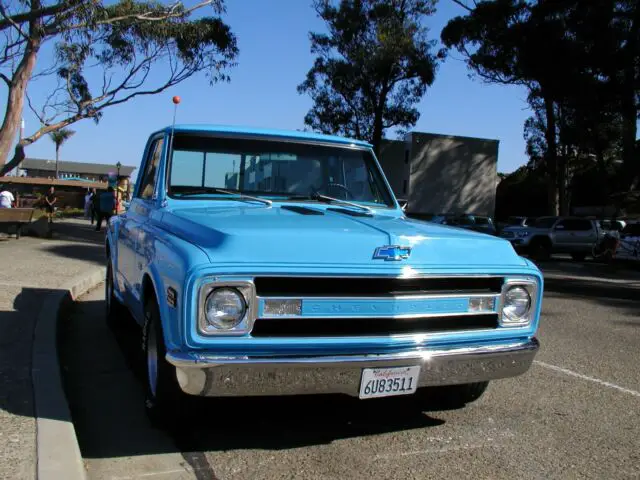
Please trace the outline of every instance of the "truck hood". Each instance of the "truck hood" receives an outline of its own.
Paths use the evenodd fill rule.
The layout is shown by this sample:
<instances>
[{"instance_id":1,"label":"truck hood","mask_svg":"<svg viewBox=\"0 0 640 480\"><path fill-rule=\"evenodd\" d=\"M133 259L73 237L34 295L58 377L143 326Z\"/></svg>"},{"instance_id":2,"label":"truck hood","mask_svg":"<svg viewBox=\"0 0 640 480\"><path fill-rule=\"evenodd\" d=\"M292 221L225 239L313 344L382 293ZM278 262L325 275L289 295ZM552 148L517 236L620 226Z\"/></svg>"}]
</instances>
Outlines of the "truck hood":
<instances>
[{"instance_id":1,"label":"truck hood","mask_svg":"<svg viewBox=\"0 0 640 480\"><path fill-rule=\"evenodd\" d=\"M216 206L177 208L163 212L159 226L201 247L213 263L238 264L372 265L455 266L503 265L522 266L527 264L516 253L509 242L495 237L467 230L443 226L386 214L362 215L358 211L340 207L275 205L269 208L258 206ZM388 261L372 258L376 249L387 245L409 246L412 250L409 258L401 261Z\"/></svg>"}]
</instances>

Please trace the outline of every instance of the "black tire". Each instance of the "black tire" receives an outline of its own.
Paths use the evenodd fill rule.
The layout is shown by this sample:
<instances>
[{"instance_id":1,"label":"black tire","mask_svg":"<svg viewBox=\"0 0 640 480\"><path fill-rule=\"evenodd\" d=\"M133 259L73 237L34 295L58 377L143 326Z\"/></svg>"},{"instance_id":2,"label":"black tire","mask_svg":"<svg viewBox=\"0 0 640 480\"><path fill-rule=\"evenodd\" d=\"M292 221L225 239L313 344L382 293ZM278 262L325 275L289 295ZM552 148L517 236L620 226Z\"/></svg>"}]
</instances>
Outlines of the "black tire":
<instances>
[{"instance_id":1,"label":"black tire","mask_svg":"<svg viewBox=\"0 0 640 480\"><path fill-rule=\"evenodd\" d=\"M531 258L540 261L544 261L550 259L551 255L551 245L548 239L542 238L534 238L531 242L529 249L529 254Z\"/></svg>"},{"instance_id":2,"label":"black tire","mask_svg":"<svg viewBox=\"0 0 640 480\"><path fill-rule=\"evenodd\" d=\"M586 258L587 254L585 253L572 253L571 256L574 261L584 261Z\"/></svg>"},{"instance_id":3,"label":"black tire","mask_svg":"<svg viewBox=\"0 0 640 480\"><path fill-rule=\"evenodd\" d=\"M127 313L124 306L120 302L115 295L114 288L114 278L112 265L110 260L108 258L105 281L105 294L106 316L108 321L114 323L119 323L124 321L127 317Z\"/></svg>"},{"instance_id":4,"label":"black tire","mask_svg":"<svg viewBox=\"0 0 640 480\"><path fill-rule=\"evenodd\" d=\"M166 361L166 349L158 305L155 298L150 298L145 305L145 319L142 338L145 361L145 405L147 413L151 421L156 427L171 428L178 426L179 415L182 411L184 405L185 397L178 384L175 367Z\"/></svg>"},{"instance_id":5,"label":"black tire","mask_svg":"<svg viewBox=\"0 0 640 480\"><path fill-rule=\"evenodd\" d=\"M489 384L489 381L474 383L436 387L428 387L419 389L416 393L422 406L428 409L452 409L461 408L470 403L477 401L485 392Z\"/></svg>"}]
</instances>

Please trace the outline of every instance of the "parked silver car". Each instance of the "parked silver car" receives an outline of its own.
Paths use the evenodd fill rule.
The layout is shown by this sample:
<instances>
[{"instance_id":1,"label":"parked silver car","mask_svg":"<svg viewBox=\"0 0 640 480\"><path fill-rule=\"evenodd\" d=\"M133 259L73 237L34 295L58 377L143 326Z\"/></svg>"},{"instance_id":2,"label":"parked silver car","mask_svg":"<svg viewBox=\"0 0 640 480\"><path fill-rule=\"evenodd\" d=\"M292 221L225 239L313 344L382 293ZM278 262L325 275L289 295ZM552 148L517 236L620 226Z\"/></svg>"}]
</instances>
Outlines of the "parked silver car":
<instances>
[{"instance_id":1,"label":"parked silver car","mask_svg":"<svg viewBox=\"0 0 640 480\"><path fill-rule=\"evenodd\" d=\"M574 260L583 260L592 253L594 246L600 241L601 231L596 221L577 217L560 217L550 216L548 217L541 217L528 222L527 226L521 227L517 226L504 228L500 233L501 237L509 240L517 251L522 251L538 259L545 259L555 253L569 253Z\"/></svg>"}]
</instances>

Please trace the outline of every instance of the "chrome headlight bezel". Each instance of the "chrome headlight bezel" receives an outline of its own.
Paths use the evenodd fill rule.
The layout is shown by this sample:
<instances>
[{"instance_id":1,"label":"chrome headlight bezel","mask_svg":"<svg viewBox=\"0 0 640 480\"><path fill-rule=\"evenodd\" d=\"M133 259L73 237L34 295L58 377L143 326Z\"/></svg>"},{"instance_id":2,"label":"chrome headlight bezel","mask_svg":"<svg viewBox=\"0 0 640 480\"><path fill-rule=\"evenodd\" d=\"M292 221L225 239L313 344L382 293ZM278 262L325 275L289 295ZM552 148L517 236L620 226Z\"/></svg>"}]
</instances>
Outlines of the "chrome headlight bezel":
<instances>
[{"instance_id":1,"label":"chrome headlight bezel","mask_svg":"<svg viewBox=\"0 0 640 480\"><path fill-rule=\"evenodd\" d=\"M257 302L255 286L252 280L246 279L224 279L220 278L207 281L200 286L198 297L198 330L200 334L207 336L238 336L245 335L251 332L257 315ZM235 290L242 296L246 307L242 318L236 326L230 329L224 329L218 328L208 322L206 316L206 302L212 292L223 288L227 288Z\"/></svg>"},{"instance_id":2,"label":"chrome headlight bezel","mask_svg":"<svg viewBox=\"0 0 640 480\"><path fill-rule=\"evenodd\" d=\"M538 306L538 282L532 278L508 278L504 283L501 292L499 314L499 322L501 327L519 327L528 326L534 321ZM507 292L516 287L522 288L528 293L530 300L530 304L528 309L523 316L519 317L517 321L511 320L504 315L505 300Z\"/></svg>"}]
</instances>

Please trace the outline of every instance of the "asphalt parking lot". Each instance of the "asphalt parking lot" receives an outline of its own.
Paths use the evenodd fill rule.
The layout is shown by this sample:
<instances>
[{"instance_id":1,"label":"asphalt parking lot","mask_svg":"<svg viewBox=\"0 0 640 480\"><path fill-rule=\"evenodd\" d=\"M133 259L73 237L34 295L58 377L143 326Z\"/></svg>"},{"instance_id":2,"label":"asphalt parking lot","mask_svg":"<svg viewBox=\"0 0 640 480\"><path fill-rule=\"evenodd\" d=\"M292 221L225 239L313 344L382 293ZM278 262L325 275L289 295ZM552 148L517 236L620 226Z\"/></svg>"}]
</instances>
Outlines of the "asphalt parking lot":
<instances>
[{"instance_id":1,"label":"asphalt parking lot","mask_svg":"<svg viewBox=\"0 0 640 480\"><path fill-rule=\"evenodd\" d=\"M540 479L557 478L640 478L640 288L631 283L604 283L585 276L585 280L547 280L540 336L542 347L531 370L522 377L493 382L480 401L459 410L422 412L410 397L377 401L361 401L339 397L268 399L193 400L183 428L169 433L153 429L144 414L138 329L132 325L108 326L103 315L103 289L86 294L63 321L60 339L65 385L89 479L145 479L410 478Z\"/></svg>"}]
</instances>

